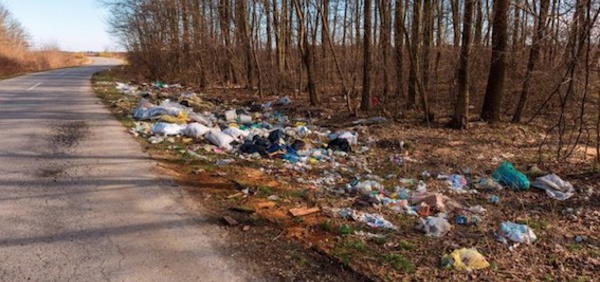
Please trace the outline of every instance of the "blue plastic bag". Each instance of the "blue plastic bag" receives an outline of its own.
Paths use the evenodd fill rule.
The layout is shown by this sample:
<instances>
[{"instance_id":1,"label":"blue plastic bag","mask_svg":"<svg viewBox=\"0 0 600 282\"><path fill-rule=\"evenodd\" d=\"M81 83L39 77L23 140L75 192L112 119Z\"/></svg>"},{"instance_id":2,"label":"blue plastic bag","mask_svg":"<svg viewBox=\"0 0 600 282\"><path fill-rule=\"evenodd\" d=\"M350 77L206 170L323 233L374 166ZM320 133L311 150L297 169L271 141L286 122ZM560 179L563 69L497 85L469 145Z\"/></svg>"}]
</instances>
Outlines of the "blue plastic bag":
<instances>
[{"instance_id":1,"label":"blue plastic bag","mask_svg":"<svg viewBox=\"0 0 600 282\"><path fill-rule=\"evenodd\" d=\"M511 163L507 162L502 162L498 168L492 173L492 178L502 185L506 186L514 190L527 190L530 186L530 182L527 176L517 170Z\"/></svg>"}]
</instances>

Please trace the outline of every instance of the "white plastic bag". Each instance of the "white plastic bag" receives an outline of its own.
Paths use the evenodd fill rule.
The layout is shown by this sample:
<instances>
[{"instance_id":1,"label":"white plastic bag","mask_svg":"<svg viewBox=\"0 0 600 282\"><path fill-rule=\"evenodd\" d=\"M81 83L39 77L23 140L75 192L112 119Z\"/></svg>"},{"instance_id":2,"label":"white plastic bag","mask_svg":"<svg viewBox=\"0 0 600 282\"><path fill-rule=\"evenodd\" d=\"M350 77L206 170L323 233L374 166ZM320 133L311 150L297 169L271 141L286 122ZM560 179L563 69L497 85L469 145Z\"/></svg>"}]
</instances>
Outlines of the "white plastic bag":
<instances>
[{"instance_id":1,"label":"white plastic bag","mask_svg":"<svg viewBox=\"0 0 600 282\"><path fill-rule=\"evenodd\" d=\"M417 229L424 231L428 237L434 237L438 238L443 236L451 230L451 226L447 220L447 219L440 215L434 217L430 216L425 219L419 219L420 221L418 224Z\"/></svg>"},{"instance_id":2,"label":"white plastic bag","mask_svg":"<svg viewBox=\"0 0 600 282\"><path fill-rule=\"evenodd\" d=\"M184 136L198 138L204 135L211 130L209 128L202 124L198 123L191 123L186 126L186 127L183 132Z\"/></svg>"},{"instance_id":3,"label":"white plastic bag","mask_svg":"<svg viewBox=\"0 0 600 282\"><path fill-rule=\"evenodd\" d=\"M208 141L222 149L228 151L232 149L231 143L234 141L234 138L231 136L222 132L214 130L212 130L207 133L205 137Z\"/></svg>"},{"instance_id":4,"label":"white plastic bag","mask_svg":"<svg viewBox=\"0 0 600 282\"><path fill-rule=\"evenodd\" d=\"M250 132L246 130L242 130L238 128L234 127L229 127L222 131L222 132L232 137L237 141L245 139L249 136Z\"/></svg>"},{"instance_id":5,"label":"white plastic bag","mask_svg":"<svg viewBox=\"0 0 600 282\"><path fill-rule=\"evenodd\" d=\"M185 128L185 126L183 125L176 124L172 123L168 123L161 122L154 124L152 127L152 132L155 134L161 135L165 136L180 135Z\"/></svg>"},{"instance_id":6,"label":"white plastic bag","mask_svg":"<svg viewBox=\"0 0 600 282\"><path fill-rule=\"evenodd\" d=\"M532 229L526 225L514 223L514 222L507 221L500 224L499 236L500 240L505 242L505 239L509 239L515 242L527 244L530 244L537 239L537 238Z\"/></svg>"},{"instance_id":7,"label":"white plastic bag","mask_svg":"<svg viewBox=\"0 0 600 282\"><path fill-rule=\"evenodd\" d=\"M546 191L547 195L552 198L562 201L567 199L574 195L574 188L571 183L563 180L555 174L550 174L545 176L536 178L536 180L531 184L532 186Z\"/></svg>"}]
</instances>

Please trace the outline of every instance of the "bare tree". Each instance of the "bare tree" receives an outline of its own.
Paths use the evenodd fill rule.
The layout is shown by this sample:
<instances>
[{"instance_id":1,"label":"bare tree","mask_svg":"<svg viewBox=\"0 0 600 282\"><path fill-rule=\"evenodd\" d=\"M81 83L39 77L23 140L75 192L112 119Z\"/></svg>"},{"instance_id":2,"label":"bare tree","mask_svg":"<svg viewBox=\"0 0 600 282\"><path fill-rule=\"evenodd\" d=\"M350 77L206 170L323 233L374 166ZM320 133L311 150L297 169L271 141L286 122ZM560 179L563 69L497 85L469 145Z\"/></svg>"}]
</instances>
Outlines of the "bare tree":
<instances>
[{"instance_id":1,"label":"bare tree","mask_svg":"<svg viewBox=\"0 0 600 282\"><path fill-rule=\"evenodd\" d=\"M550 0L540 0L540 14L536 21L536 31L532 40L525 78L523 84L523 86L517 108L512 119L513 122L520 122L524 110L531 90L531 83L533 75L533 71L538 60L539 54L540 54L541 42L544 37L544 31L546 28L546 19Z\"/></svg>"},{"instance_id":2,"label":"bare tree","mask_svg":"<svg viewBox=\"0 0 600 282\"><path fill-rule=\"evenodd\" d=\"M510 0L495 0L493 9L494 13L493 23L491 64L488 79L484 102L481 115L482 119L491 122L496 122L500 121L500 111L504 90L504 85L506 69L507 47L507 15Z\"/></svg>"},{"instance_id":3,"label":"bare tree","mask_svg":"<svg viewBox=\"0 0 600 282\"><path fill-rule=\"evenodd\" d=\"M371 24L371 12L372 0L365 0L364 5L364 20L363 53L364 60L363 65L363 78L362 89L361 110L370 110L371 106L371 77L370 79L371 71L371 31L372 33Z\"/></svg>"},{"instance_id":4,"label":"bare tree","mask_svg":"<svg viewBox=\"0 0 600 282\"><path fill-rule=\"evenodd\" d=\"M468 129L469 109L469 74L468 70L472 28L474 0L465 0L462 39L458 71L458 84L457 101L452 121L450 122L450 126L457 129Z\"/></svg>"}]
</instances>

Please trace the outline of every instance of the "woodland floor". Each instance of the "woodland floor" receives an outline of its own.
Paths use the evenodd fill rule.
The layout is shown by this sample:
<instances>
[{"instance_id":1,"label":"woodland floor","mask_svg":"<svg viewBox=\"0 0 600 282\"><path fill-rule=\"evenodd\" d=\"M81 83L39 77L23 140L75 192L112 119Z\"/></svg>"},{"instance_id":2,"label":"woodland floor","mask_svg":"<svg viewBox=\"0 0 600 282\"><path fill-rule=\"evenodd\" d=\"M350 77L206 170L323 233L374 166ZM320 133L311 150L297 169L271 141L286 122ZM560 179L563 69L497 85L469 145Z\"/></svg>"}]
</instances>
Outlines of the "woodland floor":
<instances>
[{"instance_id":1,"label":"woodland floor","mask_svg":"<svg viewBox=\"0 0 600 282\"><path fill-rule=\"evenodd\" d=\"M304 103L300 97L290 97L295 105L286 112L290 116L311 114L316 125L333 129L352 127L357 130L362 144L368 144L369 151L356 153L360 158L340 159L341 165L319 164L306 171L291 170L283 161L270 159L236 159L235 163L224 166L215 165L216 160L232 158L232 155L207 152L202 159L191 158L183 152L192 146L201 147L206 143L175 138L174 143L150 144L146 139L137 137L145 150L161 163L159 171L173 176L214 218L231 217L240 224L231 225L221 220L223 228L230 230L232 253L258 273L263 273L272 280L317 281L393 280L446 281L482 280L489 281L593 281L600 270L600 248L598 233L600 222L600 174L593 164L595 149L579 146L567 161L552 161L555 152L546 146L540 150L540 142L545 138L546 126L544 121L527 125L502 123L493 125L473 121L468 131L459 131L445 128L443 118L434 121L428 126L419 120L417 112L407 111L397 120L357 128L350 122L357 119L346 112L342 97L329 98L322 108L307 108L296 106ZM364 205L359 196L337 196L308 181L324 177L329 172L336 172L345 178L329 186L343 187L355 175L343 167L367 166L374 174L386 179L385 187L397 184L388 177L420 180L425 170L432 175L462 173L468 168L472 176L489 177L500 161L508 161L525 173L534 165L547 172L553 172L574 185L576 194L564 202L551 199L543 191L534 188L524 191L503 190L465 194L451 194L445 183L433 177L424 179L429 192L440 192L466 206L482 205L487 211L478 225L460 226L450 219L453 229L442 238L432 238L415 229L417 217L370 205ZM128 81L117 74L95 76L94 88L110 110L128 127L132 127L129 112L135 103L124 101L110 81ZM440 260L443 255L464 247L477 249L491 265L485 269L466 272L441 267ZM521 245L511 250L504 244L497 242L494 234L503 220L528 224L539 238L532 245ZM370 228L359 222L332 216L327 209L352 207L362 211L381 214L399 228L394 231L383 231ZM205 99L218 99L228 106L245 105L250 101L270 101L279 98L273 96L257 99L253 92L237 89L213 89L202 92ZM290 216L290 208L307 207L321 207L322 212L300 217ZM390 156L399 156L411 160L400 166L390 161ZM361 118L380 115L378 109L369 114L363 112ZM494 194L500 200L495 205L487 200ZM371 238L364 233L375 233L384 236ZM239 191L247 188L250 194L245 195Z\"/></svg>"}]
</instances>

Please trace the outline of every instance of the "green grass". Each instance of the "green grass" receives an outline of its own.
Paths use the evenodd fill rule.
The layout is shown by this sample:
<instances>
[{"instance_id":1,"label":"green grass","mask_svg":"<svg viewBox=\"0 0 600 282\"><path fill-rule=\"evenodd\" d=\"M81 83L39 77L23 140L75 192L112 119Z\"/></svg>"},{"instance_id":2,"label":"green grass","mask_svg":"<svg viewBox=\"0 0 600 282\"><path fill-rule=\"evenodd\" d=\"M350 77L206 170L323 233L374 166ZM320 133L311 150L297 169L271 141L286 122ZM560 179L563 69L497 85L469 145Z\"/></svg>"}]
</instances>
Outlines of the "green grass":
<instances>
[{"instance_id":1,"label":"green grass","mask_svg":"<svg viewBox=\"0 0 600 282\"><path fill-rule=\"evenodd\" d=\"M363 252L367 250L367 246L364 242L356 240L355 240L348 242L347 245L350 248L357 251Z\"/></svg>"},{"instance_id":2,"label":"green grass","mask_svg":"<svg viewBox=\"0 0 600 282\"><path fill-rule=\"evenodd\" d=\"M414 250L416 248L415 245L409 242L405 241L400 241L399 240L397 249L400 250Z\"/></svg>"},{"instance_id":3,"label":"green grass","mask_svg":"<svg viewBox=\"0 0 600 282\"><path fill-rule=\"evenodd\" d=\"M354 234L354 233L356 229L353 227L349 225L344 224L344 225L339 226L337 230L337 234L342 236L346 236Z\"/></svg>"},{"instance_id":4,"label":"green grass","mask_svg":"<svg viewBox=\"0 0 600 282\"><path fill-rule=\"evenodd\" d=\"M572 252L575 252L583 248L582 247L580 244L576 243L573 242L568 245L567 244L567 249Z\"/></svg>"},{"instance_id":5,"label":"green grass","mask_svg":"<svg viewBox=\"0 0 600 282\"><path fill-rule=\"evenodd\" d=\"M524 224L528 226L534 230L534 231L539 230L537 231L543 230L547 230L551 225L549 221L545 219L535 220L527 219L523 219L525 220L519 220L518 223Z\"/></svg>"},{"instance_id":6,"label":"green grass","mask_svg":"<svg viewBox=\"0 0 600 282\"><path fill-rule=\"evenodd\" d=\"M331 220L325 220L320 222L316 225L316 229L327 232L331 233L335 233L335 227Z\"/></svg>"},{"instance_id":7,"label":"green grass","mask_svg":"<svg viewBox=\"0 0 600 282\"><path fill-rule=\"evenodd\" d=\"M415 269L415 265L410 260L403 256L404 255L393 253L388 254L384 255L383 260L386 263L396 270L407 273L412 273Z\"/></svg>"}]
</instances>

